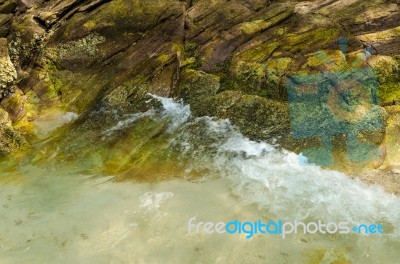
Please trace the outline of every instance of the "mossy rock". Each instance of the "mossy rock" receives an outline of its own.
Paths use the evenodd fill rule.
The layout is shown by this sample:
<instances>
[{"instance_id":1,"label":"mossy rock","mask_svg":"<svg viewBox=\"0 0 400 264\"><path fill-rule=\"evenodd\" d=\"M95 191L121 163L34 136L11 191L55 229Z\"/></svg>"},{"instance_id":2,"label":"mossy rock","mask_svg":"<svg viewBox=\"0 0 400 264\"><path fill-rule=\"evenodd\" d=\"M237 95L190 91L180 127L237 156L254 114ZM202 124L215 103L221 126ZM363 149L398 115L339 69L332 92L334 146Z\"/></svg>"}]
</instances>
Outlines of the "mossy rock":
<instances>
[{"instance_id":1,"label":"mossy rock","mask_svg":"<svg viewBox=\"0 0 400 264\"><path fill-rule=\"evenodd\" d=\"M8 113L4 110L0 108L0 157L9 154L18 150L28 145L24 137L12 128L11 121L9 118Z\"/></svg>"},{"instance_id":2,"label":"mossy rock","mask_svg":"<svg viewBox=\"0 0 400 264\"><path fill-rule=\"evenodd\" d=\"M278 71L278 69L273 67L269 67L267 63L262 63L239 61L234 69L232 69L230 74L224 74L221 83L221 91L231 90L235 90L240 91L246 94L251 94L269 98L278 99L280 98L280 92L281 81L283 73Z\"/></svg>"},{"instance_id":3,"label":"mossy rock","mask_svg":"<svg viewBox=\"0 0 400 264\"><path fill-rule=\"evenodd\" d=\"M6 1L2 1L2 3L0 5L0 14L8 14L13 13L16 8L18 5L18 1L16 0L8 0Z\"/></svg>"},{"instance_id":4,"label":"mossy rock","mask_svg":"<svg viewBox=\"0 0 400 264\"><path fill-rule=\"evenodd\" d=\"M24 14L26 15L19 16L13 19L11 27L11 33L8 37L9 42L8 45L10 56L15 65L23 69L30 68L36 59L42 55L42 49L44 44L45 36L45 30L39 25L34 21L33 16L29 14Z\"/></svg>"},{"instance_id":5,"label":"mossy rock","mask_svg":"<svg viewBox=\"0 0 400 264\"><path fill-rule=\"evenodd\" d=\"M192 113L196 116L215 116L224 119L229 118L233 124L237 126L243 134L255 140L278 138L288 134L289 130L289 110L287 104L268 99L254 95L248 95L244 94L239 91L225 91L212 96L202 96L197 98L191 105Z\"/></svg>"},{"instance_id":6,"label":"mossy rock","mask_svg":"<svg viewBox=\"0 0 400 264\"><path fill-rule=\"evenodd\" d=\"M245 135L253 139L269 139L282 136L289 131L289 110L287 104L257 96L251 95L243 95L239 101L229 108L229 111L227 115L234 124L239 127L241 132Z\"/></svg>"},{"instance_id":7,"label":"mossy rock","mask_svg":"<svg viewBox=\"0 0 400 264\"><path fill-rule=\"evenodd\" d=\"M218 74L221 76L221 87L220 91L227 91L231 90L240 91L244 93L253 94L260 94L265 87L265 65L256 63L246 62L240 61L229 71Z\"/></svg>"},{"instance_id":8,"label":"mossy rock","mask_svg":"<svg viewBox=\"0 0 400 264\"><path fill-rule=\"evenodd\" d=\"M26 111L25 106L26 100L25 96L22 91L18 89L13 89L16 91L9 96L2 100L0 104L2 108L8 112L10 120L13 122L16 122L20 120L26 115Z\"/></svg>"},{"instance_id":9,"label":"mossy rock","mask_svg":"<svg viewBox=\"0 0 400 264\"><path fill-rule=\"evenodd\" d=\"M184 46L183 60L181 66L190 69L199 69L201 66L201 61L200 57L199 50L200 45L195 42L187 41Z\"/></svg>"},{"instance_id":10,"label":"mossy rock","mask_svg":"<svg viewBox=\"0 0 400 264\"><path fill-rule=\"evenodd\" d=\"M244 51L239 52L235 54L233 60L233 64L235 64L240 61L253 62L260 63L266 61L271 55L274 51L276 51L281 44L279 41L272 41L270 42L262 43Z\"/></svg>"},{"instance_id":11,"label":"mossy rock","mask_svg":"<svg viewBox=\"0 0 400 264\"><path fill-rule=\"evenodd\" d=\"M229 118L229 109L233 106L240 100L243 95L240 91L224 91L212 96L207 96L201 97L191 103L191 109L192 113L196 116L215 116L221 118Z\"/></svg>"},{"instance_id":12,"label":"mossy rock","mask_svg":"<svg viewBox=\"0 0 400 264\"><path fill-rule=\"evenodd\" d=\"M217 76L212 74L208 74L202 71L191 70L187 70L183 72L181 78L179 82L178 89L176 93L177 95L185 100L190 103L191 102L200 96L211 96L217 93L220 87L220 78Z\"/></svg>"},{"instance_id":13,"label":"mossy rock","mask_svg":"<svg viewBox=\"0 0 400 264\"><path fill-rule=\"evenodd\" d=\"M0 38L0 101L2 98L13 84L14 84L17 78L17 73L14 65L11 60L9 55L7 46L8 42L5 38Z\"/></svg>"},{"instance_id":14,"label":"mossy rock","mask_svg":"<svg viewBox=\"0 0 400 264\"><path fill-rule=\"evenodd\" d=\"M10 30L10 26L12 22L13 14L0 14L0 38L5 37L9 34Z\"/></svg>"},{"instance_id":15,"label":"mossy rock","mask_svg":"<svg viewBox=\"0 0 400 264\"><path fill-rule=\"evenodd\" d=\"M183 11L183 3L175 0L159 1L146 0L142 1L136 0L132 1L124 0L115 0L101 6L94 12L90 12L89 14L75 15L72 20L60 29L54 39L59 40L74 40L85 36L92 32L96 32L108 39L119 39L119 44L130 38L140 39L140 32L144 32L148 29L155 26L162 21L172 16L178 17Z\"/></svg>"},{"instance_id":16,"label":"mossy rock","mask_svg":"<svg viewBox=\"0 0 400 264\"><path fill-rule=\"evenodd\" d=\"M192 111L194 115L201 116L205 115L210 116L216 116L224 119L229 118L234 125L238 126L241 132L252 139L257 140L264 139L266 140L281 137L287 135L289 131L289 109L287 104L268 99L254 95L245 95L238 91L225 91L213 96L197 98L200 99L192 104Z\"/></svg>"},{"instance_id":17,"label":"mossy rock","mask_svg":"<svg viewBox=\"0 0 400 264\"><path fill-rule=\"evenodd\" d=\"M374 56L369 60L369 64L374 68L379 82L379 86L378 93L381 105L389 105L398 102L400 99L400 66L399 61L394 58L395 57L378 55L379 56Z\"/></svg>"}]
</instances>

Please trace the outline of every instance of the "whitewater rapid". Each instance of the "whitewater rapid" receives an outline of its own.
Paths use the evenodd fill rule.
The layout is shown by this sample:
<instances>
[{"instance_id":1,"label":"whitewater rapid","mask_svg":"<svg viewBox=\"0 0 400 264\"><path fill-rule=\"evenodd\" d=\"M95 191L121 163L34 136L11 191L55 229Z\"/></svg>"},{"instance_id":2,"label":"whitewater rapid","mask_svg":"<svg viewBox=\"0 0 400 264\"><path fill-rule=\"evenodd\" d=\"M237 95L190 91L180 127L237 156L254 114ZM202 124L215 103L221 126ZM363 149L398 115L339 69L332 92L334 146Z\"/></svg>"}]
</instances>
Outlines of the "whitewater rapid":
<instances>
[{"instance_id":1,"label":"whitewater rapid","mask_svg":"<svg viewBox=\"0 0 400 264\"><path fill-rule=\"evenodd\" d=\"M112 181L114 175L103 176L86 174L72 174L66 170L39 167L27 164L0 171L0 263L297 263L332 263L336 260L347 261L341 263L395 263L400 256L399 230L400 208L400 199L383 191L380 186L368 186L339 172L326 170L316 166L302 166L298 155L278 148L268 143L252 141L245 137L227 120L218 120L208 117L192 117L189 106L171 99L153 96L162 104L162 108L125 116L101 132L104 139L121 130L129 130L142 118L160 119L168 122L169 147L178 149L184 159L194 161L185 165L187 171L204 169L204 174L196 179L187 179L184 175L173 175L172 179L158 182ZM306 221L318 220L329 221L347 221L351 223L382 223L385 227L385 234L378 237L355 234L331 236L295 234L284 240L273 236L255 236L249 240L243 236L192 234L187 233L187 222L192 215L207 221L233 220L280 219Z\"/></svg>"}]
</instances>

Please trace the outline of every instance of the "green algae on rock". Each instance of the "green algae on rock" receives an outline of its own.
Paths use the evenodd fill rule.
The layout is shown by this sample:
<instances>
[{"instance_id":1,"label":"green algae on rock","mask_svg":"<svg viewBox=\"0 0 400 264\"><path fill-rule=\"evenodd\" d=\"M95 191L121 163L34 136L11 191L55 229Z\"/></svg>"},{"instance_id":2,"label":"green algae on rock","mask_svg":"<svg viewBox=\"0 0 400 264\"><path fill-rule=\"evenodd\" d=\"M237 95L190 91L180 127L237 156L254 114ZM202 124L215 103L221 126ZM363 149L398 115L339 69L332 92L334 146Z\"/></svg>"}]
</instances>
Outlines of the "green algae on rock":
<instances>
[{"instance_id":1,"label":"green algae on rock","mask_svg":"<svg viewBox=\"0 0 400 264\"><path fill-rule=\"evenodd\" d=\"M345 2L313 3L276 2L265 0L250 1L238 0L227 1L217 0L180 1L176 0L132 1L124 0L102 1L85 1L69 0L64 2L52 1L5 1L0 7L0 29L5 56L1 82L16 94L4 100L3 105L17 128L31 130L29 123L48 108L59 107L82 114L80 119L90 118L90 113L101 108L114 109L123 115L149 110L144 101L148 100L147 93L168 97L182 98L191 105L194 114L198 116L207 115L231 119L245 134L253 139L268 139L288 134L289 122L286 83L287 76L348 69L359 53L368 45L373 45L376 53L367 62L375 69L380 83L379 92L380 101L384 105L396 103L399 99L398 40L398 25L396 19L400 13L396 4L373 0ZM338 36L345 36L349 39L347 55L343 54L337 47ZM287 148L298 151L298 144L281 136L279 142ZM328 65L318 57L319 50L324 51L337 66ZM79 120L75 125L87 124ZM339 64L345 59L347 63Z\"/></svg>"},{"instance_id":2,"label":"green algae on rock","mask_svg":"<svg viewBox=\"0 0 400 264\"><path fill-rule=\"evenodd\" d=\"M18 150L25 146L27 142L26 141L23 136L22 136L17 132L14 129L11 124L11 120L9 119L8 114L7 112L1 109L0 110L0 157L9 154Z\"/></svg>"},{"instance_id":3,"label":"green algae on rock","mask_svg":"<svg viewBox=\"0 0 400 264\"><path fill-rule=\"evenodd\" d=\"M1 38L0 41L0 100L6 96L10 91L11 87L15 82L17 78L17 73L15 68L10 58L7 47L7 41L5 38Z\"/></svg>"}]
</instances>

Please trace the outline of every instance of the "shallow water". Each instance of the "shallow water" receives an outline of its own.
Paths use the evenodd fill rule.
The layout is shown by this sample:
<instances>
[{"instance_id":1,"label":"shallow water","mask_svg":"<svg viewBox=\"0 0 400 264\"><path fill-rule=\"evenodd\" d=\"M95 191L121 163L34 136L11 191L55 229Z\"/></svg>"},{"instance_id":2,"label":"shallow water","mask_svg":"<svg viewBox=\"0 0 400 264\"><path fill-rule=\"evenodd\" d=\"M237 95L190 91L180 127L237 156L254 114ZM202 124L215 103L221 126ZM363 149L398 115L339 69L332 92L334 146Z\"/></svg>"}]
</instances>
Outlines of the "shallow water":
<instances>
[{"instance_id":1,"label":"shallow water","mask_svg":"<svg viewBox=\"0 0 400 264\"><path fill-rule=\"evenodd\" d=\"M153 110L116 119L113 125L99 132L99 147L83 153L87 156L87 161L78 155L73 163L67 163L62 150L52 148L54 156L42 149L46 142L40 142L35 150L47 157L44 161L34 152L18 160L4 160L0 165L0 263L247 263L398 263L400 248L398 224L400 213L400 199L386 193L379 187L366 185L337 172L310 166L301 166L297 154L279 150L270 144L254 142L244 137L226 120L217 121L207 117L191 118L189 107L165 98L157 98L163 105L162 110ZM197 221L228 222L237 219L243 221L276 221L280 219L291 221L347 221L353 224L368 223L381 223L384 227L384 235L340 234L329 235L291 234L284 239L278 235L255 235L248 240L245 234L188 234L188 220L195 216ZM160 133L134 141L124 140L124 144L116 143L118 151L110 148L106 155L91 152L110 146L107 140L125 131L135 131L148 118L166 126ZM122 159L125 163L123 169L114 167ZM151 130L143 134L152 134Z\"/></svg>"}]
</instances>

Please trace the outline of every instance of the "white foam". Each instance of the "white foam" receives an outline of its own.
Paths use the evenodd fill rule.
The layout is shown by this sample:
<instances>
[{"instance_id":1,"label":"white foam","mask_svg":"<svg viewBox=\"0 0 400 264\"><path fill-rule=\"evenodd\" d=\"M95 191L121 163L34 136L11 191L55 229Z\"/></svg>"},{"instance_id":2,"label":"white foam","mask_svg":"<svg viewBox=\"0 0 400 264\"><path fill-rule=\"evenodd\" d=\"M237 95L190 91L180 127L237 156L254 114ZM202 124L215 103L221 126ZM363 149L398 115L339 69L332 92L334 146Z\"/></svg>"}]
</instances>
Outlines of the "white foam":
<instances>
[{"instance_id":1,"label":"white foam","mask_svg":"<svg viewBox=\"0 0 400 264\"><path fill-rule=\"evenodd\" d=\"M335 259L332 249L342 250L351 263L395 263L399 256L398 228L400 219L400 199L386 193L379 186L368 186L341 173L299 164L299 156L294 153L279 150L264 142L256 142L244 137L226 120L216 120L208 117L190 118L190 108L171 99L159 98L164 109L161 113L144 114L152 118L166 118L170 121L171 145L181 144L184 156L193 158L188 166L205 166L208 172L201 181L173 180L155 183L113 182L108 178L70 174L67 168L63 171L42 169L26 164L12 170L15 177L19 176L26 181L20 184L0 184L0 263L209 263L213 262L228 263L309 263L313 261L305 257L314 252L324 255L324 259ZM187 222L193 215L200 221L230 221L235 219L254 220L267 218L273 220L310 220L364 222L369 223L378 221L394 228L390 234L377 237L354 235L333 237L327 236L316 236L312 239L300 236L291 236L284 240L275 236L257 236L247 241L244 236L220 235L193 235L187 233ZM118 129L128 129L138 120L132 117L132 121L121 123ZM0 179L9 175L9 170L0 171ZM168 175L175 179L185 175Z\"/></svg>"},{"instance_id":2,"label":"white foam","mask_svg":"<svg viewBox=\"0 0 400 264\"><path fill-rule=\"evenodd\" d=\"M235 185L235 193L248 202L257 204L260 209L267 210L269 214L279 217L301 220L312 218L324 220L350 221L352 223L358 223L375 221L380 222L389 222L396 226L400 223L400 199L393 195L386 193L381 186L370 186L348 177L344 174L336 171L325 170L317 166L304 166L304 160L302 156L285 150L281 151L268 143L252 141L242 135L232 126L228 120L216 120L206 117L191 119L189 123L194 124L199 123L194 129L202 128L200 143L198 138L192 136L191 130L182 129L181 134L177 136L174 142L182 145L186 155L190 155L195 159L202 159L207 155L212 155L205 160L215 164L207 164L209 168L217 168L218 174L231 180ZM400 235L396 227L394 234ZM215 149L207 153L207 148ZM186 124L183 128L191 126Z\"/></svg>"},{"instance_id":3,"label":"white foam","mask_svg":"<svg viewBox=\"0 0 400 264\"><path fill-rule=\"evenodd\" d=\"M190 107L189 105L185 105L181 102L176 102L171 98L167 98L161 97L154 95L150 95L154 98L160 101L162 105L164 110L163 113L163 117L166 117L171 118L171 122L168 131L172 132L182 125L186 122L187 122L189 118L191 115Z\"/></svg>"},{"instance_id":4,"label":"white foam","mask_svg":"<svg viewBox=\"0 0 400 264\"><path fill-rule=\"evenodd\" d=\"M151 109L145 112L141 112L133 114L127 115L128 117L124 119L117 122L117 124L108 129L103 132L103 140L108 136L112 135L115 132L129 127L133 125L137 120L141 118L154 116L156 112L155 113L154 109Z\"/></svg>"},{"instance_id":5,"label":"white foam","mask_svg":"<svg viewBox=\"0 0 400 264\"><path fill-rule=\"evenodd\" d=\"M169 125L167 132L171 133L174 131L188 120L191 114L189 106L182 103L175 102L172 98L168 98L160 97L155 95L148 94L162 103L163 110L160 115L155 109L151 109L147 111L131 114L125 115L123 119L118 121L115 125L110 128L106 129L103 133L103 140L117 131L128 129L133 126L135 122L142 118L149 117L157 117L163 119L168 119Z\"/></svg>"}]
</instances>

